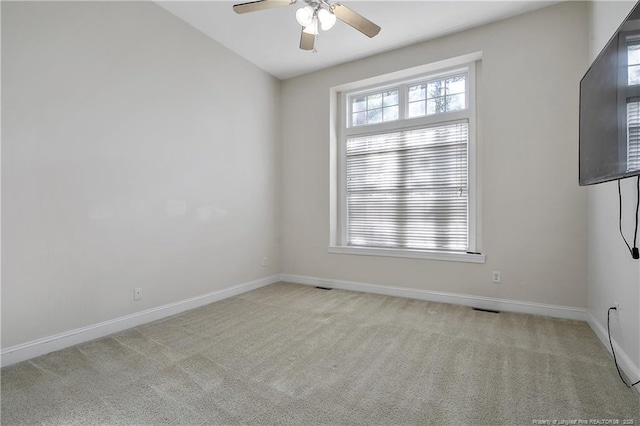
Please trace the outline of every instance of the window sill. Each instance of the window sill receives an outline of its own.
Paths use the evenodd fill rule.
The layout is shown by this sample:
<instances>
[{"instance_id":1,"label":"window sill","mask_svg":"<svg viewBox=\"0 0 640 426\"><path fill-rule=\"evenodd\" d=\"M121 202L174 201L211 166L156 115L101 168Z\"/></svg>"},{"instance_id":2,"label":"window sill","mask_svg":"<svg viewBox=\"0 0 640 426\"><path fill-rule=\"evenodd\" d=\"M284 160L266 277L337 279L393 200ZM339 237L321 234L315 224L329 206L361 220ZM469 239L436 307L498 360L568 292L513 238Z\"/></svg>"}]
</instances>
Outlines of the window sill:
<instances>
[{"instance_id":1,"label":"window sill","mask_svg":"<svg viewBox=\"0 0 640 426\"><path fill-rule=\"evenodd\" d=\"M339 254L376 256L406 258L461 262L485 264L486 256L482 254L459 253L439 252L435 252L415 250L391 249L364 247L338 246L329 246L328 253Z\"/></svg>"}]
</instances>

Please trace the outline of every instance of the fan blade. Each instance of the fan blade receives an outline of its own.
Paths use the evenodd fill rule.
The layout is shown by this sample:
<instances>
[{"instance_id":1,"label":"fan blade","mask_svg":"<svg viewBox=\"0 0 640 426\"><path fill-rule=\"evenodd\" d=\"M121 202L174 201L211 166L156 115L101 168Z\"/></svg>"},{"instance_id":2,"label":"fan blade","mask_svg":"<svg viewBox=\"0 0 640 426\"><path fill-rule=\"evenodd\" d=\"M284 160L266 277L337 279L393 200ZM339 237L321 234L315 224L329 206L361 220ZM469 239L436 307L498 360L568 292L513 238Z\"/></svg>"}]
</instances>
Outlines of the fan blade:
<instances>
[{"instance_id":1,"label":"fan blade","mask_svg":"<svg viewBox=\"0 0 640 426\"><path fill-rule=\"evenodd\" d=\"M316 36L313 34L305 33L303 28L302 30L300 42L300 49L305 50L313 50Z\"/></svg>"},{"instance_id":2,"label":"fan blade","mask_svg":"<svg viewBox=\"0 0 640 426\"><path fill-rule=\"evenodd\" d=\"M350 9L338 3L337 3L332 6L331 10L337 18L371 38L375 36L380 32L381 28L377 25Z\"/></svg>"},{"instance_id":3,"label":"fan blade","mask_svg":"<svg viewBox=\"0 0 640 426\"><path fill-rule=\"evenodd\" d=\"M283 6L288 6L294 2L290 0L259 0L245 3L237 4L232 7L234 11L239 14Z\"/></svg>"}]
</instances>

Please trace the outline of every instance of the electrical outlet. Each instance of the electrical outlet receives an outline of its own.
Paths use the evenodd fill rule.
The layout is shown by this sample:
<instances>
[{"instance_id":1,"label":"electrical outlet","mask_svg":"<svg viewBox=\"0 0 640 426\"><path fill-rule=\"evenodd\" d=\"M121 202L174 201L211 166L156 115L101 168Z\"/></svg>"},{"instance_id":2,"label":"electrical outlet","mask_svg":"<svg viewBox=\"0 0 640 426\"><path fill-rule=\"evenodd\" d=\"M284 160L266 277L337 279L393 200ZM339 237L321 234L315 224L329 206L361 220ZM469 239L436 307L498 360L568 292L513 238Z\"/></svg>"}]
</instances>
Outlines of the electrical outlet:
<instances>
[{"instance_id":1,"label":"electrical outlet","mask_svg":"<svg viewBox=\"0 0 640 426\"><path fill-rule=\"evenodd\" d=\"M267 257L263 257L262 262L262 266L265 267L268 265L268 259Z\"/></svg>"},{"instance_id":2,"label":"electrical outlet","mask_svg":"<svg viewBox=\"0 0 640 426\"><path fill-rule=\"evenodd\" d=\"M134 301L137 301L142 299L142 288L134 288Z\"/></svg>"},{"instance_id":3,"label":"electrical outlet","mask_svg":"<svg viewBox=\"0 0 640 426\"><path fill-rule=\"evenodd\" d=\"M614 302L612 306L614 306L616 309L612 311L612 315L615 319L619 319L620 306L619 302Z\"/></svg>"},{"instance_id":4,"label":"electrical outlet","mask_svg":"<svg viewBox=\"0 0 640 426\"><path fill-rule=\"evenodd\" d=\"M501 281L501 272L499 271L493 271L492 274L492 282L495 283L500 283Z\"/></svg>"}]
</instances>

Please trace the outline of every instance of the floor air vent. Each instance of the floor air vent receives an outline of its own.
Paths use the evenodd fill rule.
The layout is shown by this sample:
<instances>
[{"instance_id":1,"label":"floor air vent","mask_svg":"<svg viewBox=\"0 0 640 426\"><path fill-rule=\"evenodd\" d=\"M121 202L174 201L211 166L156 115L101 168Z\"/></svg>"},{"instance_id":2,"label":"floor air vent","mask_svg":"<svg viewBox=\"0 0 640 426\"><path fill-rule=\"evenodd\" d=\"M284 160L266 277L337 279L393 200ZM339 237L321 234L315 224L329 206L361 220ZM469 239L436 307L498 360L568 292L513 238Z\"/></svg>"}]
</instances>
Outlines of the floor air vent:
<instances>
[{"instance_id":1,"label":"floor air vent","mask_svg":"<svg viewBox=\"0 0 640 426\"><path fill-rule=\"evenodd\" d=\"M319 286L314 287L317 289L326 290L332 290L332 288Z\"/></svg>"},{"instance_id":2,"label":"floor air vent","mask_svg":"<svg viewBox=\"0 0 640 426\"><path fill-rule=\"evenodd\" d=\"M476 311L484 312L493 313L497 314L501 312L500 311L488 309L484 309L475 307L471 308Z\"/></svg>"}]
</instances>

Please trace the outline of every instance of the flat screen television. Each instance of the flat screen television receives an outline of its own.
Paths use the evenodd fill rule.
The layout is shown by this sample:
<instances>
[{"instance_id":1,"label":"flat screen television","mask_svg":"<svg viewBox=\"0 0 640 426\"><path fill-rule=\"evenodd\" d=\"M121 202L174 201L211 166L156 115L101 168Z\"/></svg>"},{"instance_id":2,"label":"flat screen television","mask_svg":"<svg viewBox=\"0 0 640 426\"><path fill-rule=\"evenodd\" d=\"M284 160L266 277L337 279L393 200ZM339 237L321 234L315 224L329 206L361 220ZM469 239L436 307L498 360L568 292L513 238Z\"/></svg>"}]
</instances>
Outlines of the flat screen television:
<instances>
[{"instance_id":1,"label":"flat screen television","mask_svg":"<svg viewBox=\"0 0 640 426\"><path fill-rule=\"evenodd\" d=\"M583 186L640 175L640 1L630 13L594 61L580 82L579 156L579 184Z\"/></svg>"}]
</instances>

